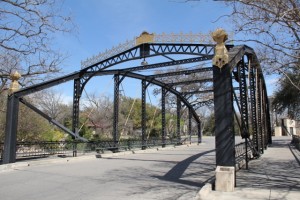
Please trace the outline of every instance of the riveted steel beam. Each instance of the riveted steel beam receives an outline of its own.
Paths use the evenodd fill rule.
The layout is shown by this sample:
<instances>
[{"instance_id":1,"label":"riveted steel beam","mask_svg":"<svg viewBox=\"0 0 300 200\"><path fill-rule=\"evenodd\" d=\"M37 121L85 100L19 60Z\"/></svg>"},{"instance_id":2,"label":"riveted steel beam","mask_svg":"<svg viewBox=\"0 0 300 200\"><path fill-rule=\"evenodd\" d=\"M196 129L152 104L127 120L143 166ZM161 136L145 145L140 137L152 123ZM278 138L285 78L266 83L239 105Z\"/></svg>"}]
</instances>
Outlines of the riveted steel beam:
<instances>
[{"instance_id":1,"label":"riveted steel beam","mask_svg":"<svg viewBox=\"0 0 300 200\"><path fill-rule=\"evenodd\" d=\"M211 82L214 80L211 78L207 78L207 79L191 80L182 81L178 82L168 83L167 84L171 86L182 85L186 85L196 83L200 83Z\"/></svg>"},{"instance_id":2,"label":"riveted steel beam","mask_svg":"<svg viewBox=\"0 0 300 200\"><path fill-rule=\"evenodd\" d=\"M252 135L253 143L257 153L260 153L259 140L258 136L257 119L257 112L256 93L256 75L254 67L251 66L251 64L247 67L249 68L248 70L250 73L249 82L250 80L250 97L251 115L251 123ZM254 156L258 156L260 155L256 155Z\"/></svg>"},{"instance_id":3,"label":"riveted steel beam","mask_svg":"<svg viewBox=\"0 0 300 200\"><path fill-rule=\"evenodd\" d=\"M220 70L217 66L213 66L214 100L215 124L216 124L215 129L216 151L216 166L235 166L235 148L234 127L233 118L234 120L232 89L232 79L230 65L226 65Z\"/></svg>"},{"instance_id":4,"label":"riveted steel beam","mask_svg":"<svg viewBox=\"0 0 300 200\"><path fill-rule=\"evenodd\" d=\"M162 97L161 95L161 111L162 119L161 124L162 128L161 130L162 138L162 147L165 147L166 145L166 118L165 114L166 114L165 106L166 96L166 92L167 92L165 88L162 87L161 90L162 90L161 93Z\"/></svg>"},{"instance_id":5,"label":"riveted steel beam","mask_svg":"<svg viewBox=\"0 0 300 200\"><path fill-rule=\"evenodd\" d=\"M147 82L144 80L142 80L142 90L141 95L142 93L141 97L142 95L141 101L142 105L141 106L142 111L141 114L142 115L141 120L142 137L142 149L146 149L146 96Z\"/></svg>"},{"instance_id":6,"label":"riveted steel beam","mask_svg":"<svg viewBox=\"0 0 300 200\"><path fill-rule=\"evenodd\" d=\"M194 73L198 73L212 71L212 67L205 67L207 68L202 68L187 70L183 70L174 72L170 72L159 74L151 75L148 77L155 78L159 78L171 76L185 75L189 75Z\"/></svg>"},{"instance_id":7,"label":"riveted steel beam","mask_svg":"<svg viewBox=\"0 0 300 200\"><path fill-rule=\"evenodd\" d=\"M118 147L119 132L118 128L119 120L119 89L120 79L119 74L115 74L114 77L114 99L113 120L113 135L114 147Z\"/></svg>"},{"instance_id":8,"label":"riveted steel beam","mask_svg":"<svg viewBox=\"0 0 300 200\"><path fill-rule=\"evenodd\" d=\"M192 128L192 108L189 108L188 117L188 127L189 141L191 145Z\"/></svg>"},{"instance_id":9,"label":"riveted steel beam","mask_svg":"<svg viewBox=\"0 0 300 200\"><path fill-rule=\"evenodd\" d=\"M212 93L213 92L213 88L209 89L209 88L206 90L201 90L191 91L185 92L181 92L183 96L184 94L184 96L187 95L197 94L208 93Z\"/></svg>"},{"instance_id":10,"label":"riveted steel beam","mask_svg":"<svg viewBox=\"0 0 300 200\"><path fill-rule=\"evenodd\" d=\"M16 160L16 150L17 133L18 121L19 105L19 101L18 97L13 94L8 97L6 116L5 140L4 143L3 164L14 163Z\"/></svg>"},{"instance_id":11,"label":"riveted steel beam","mask_svg":"<svg viewBox=\"0 0 300 200\"><path fill-rule=\"evenodd\" d=\"M27 101L23 98L20 98L20 102L22 103L35 112L50 122L50 123L55 125L66 133L70 135L74 138L75 138L84 142L85 142L89 141L85 138L81 137L80 136L76 134L78 133L73 132L64 126L54 119L49 116L39 109Z\"/></svg>"},{"instance_id":12,"label":"riveted steel beam","mask_svg":"<svg viewBox=\"0 0 300 200\"><path fill-rule=\"evenodd\" d=\"M176 114L177 112L177 118L176 116L177 122L177 127L176 125L177 129L176 127L177 135L177 144L180 144L181 138L180 131L181 127L180 127L181 111L181 101L179 97L177 95L177 110Z\"/></svg>"}]
</instances>

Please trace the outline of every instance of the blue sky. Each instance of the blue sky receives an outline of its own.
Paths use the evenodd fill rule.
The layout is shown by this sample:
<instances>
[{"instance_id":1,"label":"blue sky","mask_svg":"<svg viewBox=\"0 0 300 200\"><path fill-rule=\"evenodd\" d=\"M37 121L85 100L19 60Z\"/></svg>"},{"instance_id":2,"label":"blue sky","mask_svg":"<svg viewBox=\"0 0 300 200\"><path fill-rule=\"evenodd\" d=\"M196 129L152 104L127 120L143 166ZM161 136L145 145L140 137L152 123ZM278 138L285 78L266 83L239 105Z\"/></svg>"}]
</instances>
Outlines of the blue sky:
<instances>
[{"instance_id":1,"label":"blue sky","mask_svg":"<svg viewBox=\"0 0 300 200\"><path fill-rule=\"evenodd\" d=\"M214 22L219 16L229 14L231 10L222 3L205 0L200 2L180 3L182 0L64 0L63 9L66 13L71 13L76 29L73 34L58 34L55 42L60 51L68 53L69 57L66 59L62 68L64 73L70 73L80 69L83 60L118 45L139 35L144 31L151 33L191 33L208 33L220 27L230 32L232 30L229 23L223 20L219 20L218 22ZM110 80L103 80L92 83L87 86L89 92L97 92L101 93ZM68 87L61 87L60 89L66 97L72 98L72 83L69 83ZM107 95L112 95L112 91Z\"/></svg>"},{"instance_id":2,"label":"blue sky","mask_svg":"<svg viewBox=\"0 0 300 200\"><path fill-rule=\"evenodd\" d=\"M198 33L208 33L219 27L228 28L224 27L222 23L212 23L222 14L229 14L229 9L221 3L209 1L185 3L180 3L169 0L65 0L64 9L67 12L72 14L74 23L77 27L72 35L68 35L64 34L59 36L57 42L61 50L68 52L70 56L66 61L67 71L79 70L81 61L98 53L138 36L144 31L151 33L181 33L179 32L187 33L191 32Z\"/></svg>"}]
</instances>

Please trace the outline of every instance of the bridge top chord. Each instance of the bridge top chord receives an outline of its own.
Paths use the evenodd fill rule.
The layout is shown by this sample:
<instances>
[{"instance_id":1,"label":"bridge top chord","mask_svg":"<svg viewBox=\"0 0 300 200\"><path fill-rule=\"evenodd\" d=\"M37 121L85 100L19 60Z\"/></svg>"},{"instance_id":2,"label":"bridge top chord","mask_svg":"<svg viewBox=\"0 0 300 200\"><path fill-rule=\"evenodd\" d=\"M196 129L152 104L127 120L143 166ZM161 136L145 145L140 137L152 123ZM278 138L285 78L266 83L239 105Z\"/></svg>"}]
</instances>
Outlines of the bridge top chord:
<instances>
[{"instance_id":1,"label":"bridge top chord","mask_svg":"<svg viewBox=\"0 0 300 200\"><path fill-rule=\"evenodd\" d=\"M89 67L90 66L122 52L144 43L184 43L188 44L199 43L214 44L210 34L198 33L181 33L183 32L178 33L174 33L166 34L168 33L154 34L156 33L149 34L148 32L144 31L140 36L133 39L120 44L108 50L107 49L103 52L93 56L81 62L81 68ZM230 40L234 39L233 38L233 33L230 33L229 36Z\"/></svg>"}]
</instances>

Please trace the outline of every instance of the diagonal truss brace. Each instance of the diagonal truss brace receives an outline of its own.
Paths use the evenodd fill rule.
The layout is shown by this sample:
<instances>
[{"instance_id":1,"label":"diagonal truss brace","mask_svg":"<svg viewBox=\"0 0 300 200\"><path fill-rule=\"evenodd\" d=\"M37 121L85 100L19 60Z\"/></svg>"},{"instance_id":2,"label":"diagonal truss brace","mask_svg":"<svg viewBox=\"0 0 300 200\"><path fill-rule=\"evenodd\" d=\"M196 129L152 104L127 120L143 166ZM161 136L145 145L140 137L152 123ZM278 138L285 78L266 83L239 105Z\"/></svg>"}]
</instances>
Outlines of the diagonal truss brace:
<instances>
[{"instance_id":1,"label":"diagonal truss brace","mask_svg":"<svg viewBox=\"0 0 300 200\"><path fill-rule=\"evenodd\" d=\"M23 98L19 98L19 101L38 114L49 121L51 123L55 125L65 132L77 139L81 140L82 141L87 142L88 140L82 137L81 137L65 127L54 119L49 116L34 106L28 102Z\"/></svg>"}]
</instances>

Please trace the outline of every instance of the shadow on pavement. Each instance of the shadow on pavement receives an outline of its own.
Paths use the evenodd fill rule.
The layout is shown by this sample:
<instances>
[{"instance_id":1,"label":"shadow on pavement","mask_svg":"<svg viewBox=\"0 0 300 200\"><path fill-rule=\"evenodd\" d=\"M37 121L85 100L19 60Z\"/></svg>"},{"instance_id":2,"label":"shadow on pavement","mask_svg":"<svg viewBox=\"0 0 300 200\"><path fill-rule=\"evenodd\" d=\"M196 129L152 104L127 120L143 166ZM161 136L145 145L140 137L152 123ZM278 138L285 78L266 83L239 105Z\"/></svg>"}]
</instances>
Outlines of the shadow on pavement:
<instances>
[{"instance_id":1,"label":"shadow on pavement","mask_svg":"<svg viewBox=\"0 0 300 200\"><path fill-rule=\"evenodd\" d=\"M285 139L278 139L273 141L273 143L265 153L260 159L251 161L249 164L249 170L242 170L237 173L237 187L242 188L255 188L273 190L294 191L300 191L300 169L299 165L292 154L289 147L289 140Z\"/></svg>"},{"instance_id":2,"label":"shadow on pavement","mask_svg":"<svg viewBox=\"0 0 300 200\"><path fill-rule=\"evenodd\" d=\"M214 152L216 150L210 150L192 156L178 163L162 177L156 177L158 178L167 181L174 182L187 185L198 187L202 187L205 183L211 179L211 178L208 179L203 182L199 182L181 179L186 170L190 165L193 162L203 156L210 153ZM206 164L198 167L199 170L203 170L205 167L208 168L206 171L202 171L202 173L206 173L214 171L216 165L208 163ZM198 176L201 176L201 174L198 174Z\"/></svg>"}]
</instances>

